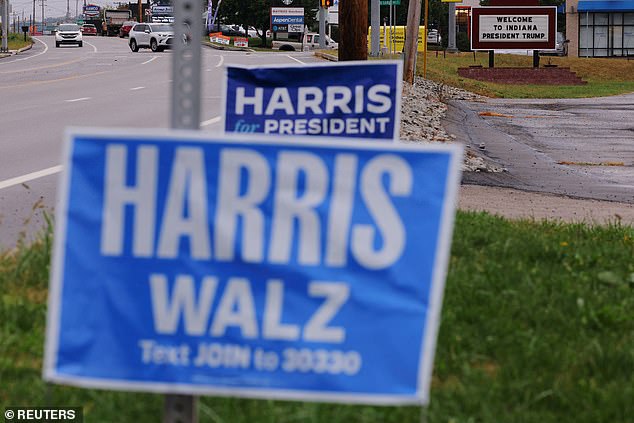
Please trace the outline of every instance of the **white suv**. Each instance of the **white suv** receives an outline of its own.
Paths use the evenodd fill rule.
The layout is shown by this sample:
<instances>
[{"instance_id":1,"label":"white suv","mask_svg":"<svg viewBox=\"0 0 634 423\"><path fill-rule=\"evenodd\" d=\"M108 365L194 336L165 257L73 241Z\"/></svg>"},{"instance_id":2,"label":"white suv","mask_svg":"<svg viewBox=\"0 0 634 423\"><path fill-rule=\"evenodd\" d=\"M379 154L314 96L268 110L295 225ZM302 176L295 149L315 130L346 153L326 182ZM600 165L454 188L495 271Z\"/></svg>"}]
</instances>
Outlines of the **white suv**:
<instances>
[{"instance_id":1,"label":"white suv","mask_svg":"<svg viewBox=\"0 0 634 423\"><path fill-rule=\"evenodd\" d=\"M56 47L60 47L60 45L65 44L76 44L82 48L83 44L82 34L80 30L80 26L76 24L60 24L55 34L55 43Z\"/></svg>"},{"instance_id":2,"label":"white suv","mask_svg":"<svg viewBox=\"0 0 634 423\"><path fill-rule=\"evenodd\" d=\"M149 48L154 52L158 52L162 51L166 48L171 48L174 37L173 27L171 24L163 23L138 23L129 31L129 47L133 52L137 52L141 48Z\"/></svg>"}]
</instances>

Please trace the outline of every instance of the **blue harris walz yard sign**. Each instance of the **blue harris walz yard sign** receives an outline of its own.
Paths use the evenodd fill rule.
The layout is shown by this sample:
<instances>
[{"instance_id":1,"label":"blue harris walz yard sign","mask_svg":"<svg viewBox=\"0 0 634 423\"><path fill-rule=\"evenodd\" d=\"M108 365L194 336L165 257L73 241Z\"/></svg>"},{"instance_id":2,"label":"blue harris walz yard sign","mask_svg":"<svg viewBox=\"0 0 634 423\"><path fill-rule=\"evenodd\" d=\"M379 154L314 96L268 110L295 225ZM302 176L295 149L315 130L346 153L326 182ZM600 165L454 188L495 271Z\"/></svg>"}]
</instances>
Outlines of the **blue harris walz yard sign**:
<instances>
[{"instance_id":1,"label":"blue harris walz yard sign","mask_svg":"<svg viewBox=\"0 0 634 423\"><path fill-rule=\"evenodd\" d=\"M459 175L460 149L454 146L428 147L337 140L252 138L247 136L207 139L196 133L116 133L80 131L69 136L58 211L48 317L44 375L48 381L88 387L170 393L204 394L381 404L427 403Z\"/></svg>"},{"instance_id":2,"label":"blue harris walz yard sign","mask_svg":"<svg viewBox=\"0 0 634 423\"><path fill-rule=\"evenodd\" d=\"M225 71L225 101L224 106L225 132L255 133L289 135L330 136L390 140L397 140L400 120L402 65L400 61L349 62L292 66L227 67Z\"/></svg>"}]
</instances>

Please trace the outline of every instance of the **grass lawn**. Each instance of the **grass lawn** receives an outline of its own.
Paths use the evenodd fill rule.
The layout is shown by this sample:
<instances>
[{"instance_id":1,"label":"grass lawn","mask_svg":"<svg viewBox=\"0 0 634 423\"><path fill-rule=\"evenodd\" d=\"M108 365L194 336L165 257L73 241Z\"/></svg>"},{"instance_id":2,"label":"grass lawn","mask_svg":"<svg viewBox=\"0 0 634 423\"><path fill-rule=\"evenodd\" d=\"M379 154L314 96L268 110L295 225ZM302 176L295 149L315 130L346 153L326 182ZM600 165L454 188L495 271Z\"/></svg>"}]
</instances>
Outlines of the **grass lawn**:
<instances>
[{"instance_id":1,"label":"grass lawn","mask_svg":"<svg viewBox=\"0 0 634 423\"><path fill-rule=\"evenodd\" d=\"M540 66L550 63L562 67L568 67L589 84L581 86L526 85L496 84L464 78L458 75L457 71L458 67L467 67L471 65L481 65L488 68L488 52L448 54L431 51L427 54L427 78L439 82L464 89L491 97L512 98L572 98L606 96L634 92L634 60L619 59L581 58L542 56L540 60ZM495 67L532 67L532 56L526 56L506 54L495 54ZM417 62L417 73L422 76L424 72L423 56L419 55Z\"/></svg>"},{"instance_id":2,"label":"grass lawn","mask_svg":"<svg viewBox=\"0 0 634 423\"><path fill-rule=\"evenodd\" d=\"M24 41L24 35L22 34L10 33L12 34L8 34L8 50L18 50L29 45L33 43L30 36L27 35L26 41Z\"/></svg>"},{"instance_id":3,"label":"grass lawn","mask_svg":"<svg viewBox=\"0 0 634 423\"><path fill-rule=\"evenodd\" d=\"M634 411L634 264L634 228L617 226L595 227L526 221L510 221L485 214L458 212L435 362L428 422L491 422L624 423L633 421ZM44 384L41 379L49 258L51 237L48 233L39 243L0 255L0 405L44 406L48 405L83 406L88 422L157 422L161 417L162 397L157 395L78 389ZM420 409L413 407L370 407L205 397L200 402L201 422L346 422L420 422Z\"/></svg>"}]
</instances>

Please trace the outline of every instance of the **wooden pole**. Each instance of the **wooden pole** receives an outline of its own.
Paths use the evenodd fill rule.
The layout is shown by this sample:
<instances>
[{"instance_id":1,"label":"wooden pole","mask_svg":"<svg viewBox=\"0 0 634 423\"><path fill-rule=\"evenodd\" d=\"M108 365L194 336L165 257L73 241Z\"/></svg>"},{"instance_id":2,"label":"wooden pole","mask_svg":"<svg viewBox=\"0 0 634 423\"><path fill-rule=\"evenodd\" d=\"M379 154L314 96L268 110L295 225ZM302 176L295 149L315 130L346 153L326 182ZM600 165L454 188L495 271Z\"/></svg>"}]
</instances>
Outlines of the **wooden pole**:
<instances>
[{"instance_id":1,"label":"wooden pole","mask_svg":"<svg viewBox=\"0 0 634 423\"><path fill-rule=\"evenodd\" d=\"M429 0L425 0L424 24L425 31L424 32L424 39L425 45L423 61L423 77L426 78L427 62L427 46L428 48L427 42L428 26L429 4Z\"/></svg>"},{"instance_id":2,"label":"wooden pole","mask_svg":"<svg viewBox=\"0 0 634 423\"><path fill-rule=\"evenodd\" d=\"M409 84L413 84L415 71L415 57L417 53L418 35L419 24L420 20L421 0L410 0L408 8L408 13L406 33L404 50L405 54L404 73L403 80Z\"/></svg>"},{"instance_id":3,"label":"wooden pole","mask_svg":"<svg viewBox=\"0 0 634 423\"><path fill-rule=\"evenodd\" d=\"M338 56L339 61L363 60L367 60L368 52L367 46L368 24L368 0L346 0L339 3L339 21L341 38L339 43Z\"/></svg>"}]
</instances>

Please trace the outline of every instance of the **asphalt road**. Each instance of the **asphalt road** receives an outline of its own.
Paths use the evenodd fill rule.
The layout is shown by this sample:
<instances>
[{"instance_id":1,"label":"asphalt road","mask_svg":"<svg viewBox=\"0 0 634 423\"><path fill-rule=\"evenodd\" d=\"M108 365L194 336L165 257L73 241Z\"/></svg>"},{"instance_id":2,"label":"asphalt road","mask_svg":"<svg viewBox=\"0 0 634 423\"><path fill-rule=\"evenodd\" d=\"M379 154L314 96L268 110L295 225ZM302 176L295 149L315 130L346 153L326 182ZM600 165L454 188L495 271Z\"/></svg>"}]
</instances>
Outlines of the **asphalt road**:
<instances>
[{"instance_id":1,"label":"asphalt road","mask_svg":"<svg viewBox=\"0 0 634 423\"><path fill-rule=\"evenodd\" d=\"M23 235L28 240L45 225L44 212L53 215L65 128L72 126L111 128L167 128L169 123L172 53L153 53L148 50L132 53L127 46L127 40L116 38L86 37L83 48L69 47L55 48L53 37L38 37L33 48L21 55L0 59L0 222L0 250L13 247ZM465 173L464 182L508 187L587 198L634 203L634 94L599 99L561 100L487 100L483 102L452 102L444 126L460 140L509 171L502 173ZM306 63L318 61L311 53L251 53L222 51L203 48L202 131L215 131L221 128L221 88L223 67L228 64Z\"/></svg>"},{"instance_id":2,"label":"asphalt road","mask_svg":"<svg viewBox=\"0 0 634 423\"><path fill-rule=\"evenodd\" d=\"M84 47L66 46L55 48L53 36L37 37L33 48L19 55L0 59L0 172L0 251L14 246L22 236L29 240L45 225L43 211L53 216L65 128L75 126L109 128L168 128L169 122L171 87L171 52L153 53L147 49L133 54L128 47L126 38L84 37ZM253 53L222 51L203 47L202 116L201 128L204 132L221 130L221 88L223 67L229 64L255 65L260 64L307 63L319 60L309 53Z\"/></svg>"},{"instance_id":3,"label":"asphalt road","mask_svg":"<svg viewBox=\"0 0 634 423\"><path fill-rule=\"evenodd\" d=\"M465 173L463 182L566 195L573 197L634 203L634 94L588 99L528 100L488 99L483 102L454 101L450 103L447 116L444 124L446 129L471 148L509 171L501 173Z\"/></svg>"}]
</instances>

